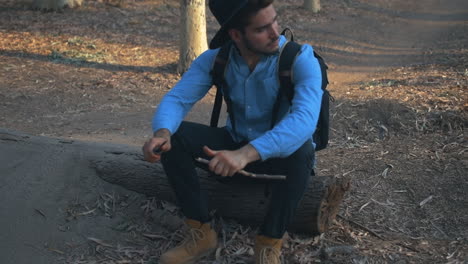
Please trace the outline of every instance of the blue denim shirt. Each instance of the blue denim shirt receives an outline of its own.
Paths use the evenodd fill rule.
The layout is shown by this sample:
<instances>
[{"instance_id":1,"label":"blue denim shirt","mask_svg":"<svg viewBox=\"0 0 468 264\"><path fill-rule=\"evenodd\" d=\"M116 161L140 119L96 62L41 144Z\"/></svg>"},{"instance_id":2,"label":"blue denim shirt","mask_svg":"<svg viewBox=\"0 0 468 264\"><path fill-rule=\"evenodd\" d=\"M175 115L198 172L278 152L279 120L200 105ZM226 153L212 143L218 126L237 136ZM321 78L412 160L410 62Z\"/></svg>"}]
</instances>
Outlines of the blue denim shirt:
<instances>
[{"instance_id":1,"label":"blue denim shirt","mask_svg":"<svg viewBox=\"0 0 468 264\"><path fill-rule=\"evenodd\" d=\"M232 102L236 131L233 131L229 117L226 125L234 140L238 142L247 141L257 150L262 160L275 157L287 157L297 150L306 140L310 139L315 130L319 114L322 94L321 85L321 73L319 64L313 53L313 49L310 45L304 44L294 63L292 70L295 93L291 106L284 97L281 101L278 121L272 129L271 124L273 116L272 110L279 91L279 85L277 67L279 54L263 56L252 72L244 60L235 48L231 48L229 62L226 69L225 77ZM213 84L210 72L219 49L206 51L197 58L180 80L163 98L157 108L153 120L153 132L165 127L174 134L186 115L197 101L204 97ZM287 41L282 35L279 44L281 48Z\"/></svg>"}]
</instances>

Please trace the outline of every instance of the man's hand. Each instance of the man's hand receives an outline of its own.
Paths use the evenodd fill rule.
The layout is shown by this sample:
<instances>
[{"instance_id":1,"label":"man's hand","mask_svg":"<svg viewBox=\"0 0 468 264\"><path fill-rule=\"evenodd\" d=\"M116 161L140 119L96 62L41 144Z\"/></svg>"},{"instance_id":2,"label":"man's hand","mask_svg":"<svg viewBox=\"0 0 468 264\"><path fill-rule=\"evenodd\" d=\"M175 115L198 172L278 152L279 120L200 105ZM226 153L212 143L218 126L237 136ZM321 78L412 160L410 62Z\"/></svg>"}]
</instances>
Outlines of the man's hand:
<instances>
[{"instance_id":1,"label":"man's hand","mask_svg":"<svg viewBox=\"0 0 468 264\"><path fill-rule=\"evenodd\" d=\"M145 160L152 163L160 161L162 153L171 150L171 144L170 139L171 135L168 129L160 129L154 133L153 137L147 141L145 143L142 148L143 155Z\"/></svg>"},{"instance_id":2,"label":"man's hand","mask_svg":"<svg viewBox=\"0 0 468 264\"><path fill-rule=\"evenodd\" d=\"M224 150L216 151L204 146L203 150L211 159L208 165L209 169L213 172L219 175L224 176L233 176L237 172L245 167L248 163L261 159L256 149L252 145L248 144L240 149L234 151L230 151Z\"/></svg>"}]
</instances>

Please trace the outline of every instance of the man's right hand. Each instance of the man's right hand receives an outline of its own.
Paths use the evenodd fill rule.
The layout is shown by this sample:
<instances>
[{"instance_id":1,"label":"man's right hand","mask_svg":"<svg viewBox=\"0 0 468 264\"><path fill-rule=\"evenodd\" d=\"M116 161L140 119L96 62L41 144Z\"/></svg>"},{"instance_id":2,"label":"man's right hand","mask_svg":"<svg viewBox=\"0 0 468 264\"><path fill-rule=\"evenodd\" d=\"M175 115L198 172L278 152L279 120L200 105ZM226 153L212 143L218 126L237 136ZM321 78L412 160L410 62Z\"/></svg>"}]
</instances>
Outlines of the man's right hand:
<instances>
[{"instance_id":1,"label":"man's right hand","mask_svg":"<svg viewBox=\"0 0 468 264\"><path fill-rule=\"evenodd\" d=\"M160 129L154 133L153 137L144 143L142 149L145 160L152 163L160 161L162 153L171 150L171 144L170 140L171 134L168 129Z\"/></svg>"}]
</instances>

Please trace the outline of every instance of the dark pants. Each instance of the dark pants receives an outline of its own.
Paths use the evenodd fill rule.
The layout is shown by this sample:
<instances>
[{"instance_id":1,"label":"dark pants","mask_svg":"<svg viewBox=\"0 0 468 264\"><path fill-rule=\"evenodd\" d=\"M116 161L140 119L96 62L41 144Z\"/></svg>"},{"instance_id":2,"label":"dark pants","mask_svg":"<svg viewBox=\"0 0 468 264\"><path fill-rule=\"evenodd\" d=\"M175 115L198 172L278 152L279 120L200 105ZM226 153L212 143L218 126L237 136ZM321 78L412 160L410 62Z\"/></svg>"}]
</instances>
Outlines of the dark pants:
<instances>
[{"instance_id":1,"label":"dark pants","mask_svg":"<svg viewBox=\"0 0 468 264\"><path fill-rule=\"evenodd\" d=\"M188 218L204 222L209 222L210 218L206 193L201 190L197 173L194 158L199 157L209 159L202 149L205 145L214 150L236 150L244 144L234 142L227 130L223 128L213 128L205 125L188 122L183 122L176 133L172 137L171 141L172 147L171 151L164 153L161 160L169 181L174 190L180 207L184 215ZM287 158L274 158L264 161L253 162L246 167L245 171L270 174L280 174L288 176L285 181L277 180L264 181L271 186L270 204L259 234L275 238L281 238L285 232L292 219L302 197L307 188L310 177L314 175L313 167L315 151L310 140ZM239 179L243 181L254 180L243 176L236 175L226 180L234 180Z\"/></svg>"}]
</instances>

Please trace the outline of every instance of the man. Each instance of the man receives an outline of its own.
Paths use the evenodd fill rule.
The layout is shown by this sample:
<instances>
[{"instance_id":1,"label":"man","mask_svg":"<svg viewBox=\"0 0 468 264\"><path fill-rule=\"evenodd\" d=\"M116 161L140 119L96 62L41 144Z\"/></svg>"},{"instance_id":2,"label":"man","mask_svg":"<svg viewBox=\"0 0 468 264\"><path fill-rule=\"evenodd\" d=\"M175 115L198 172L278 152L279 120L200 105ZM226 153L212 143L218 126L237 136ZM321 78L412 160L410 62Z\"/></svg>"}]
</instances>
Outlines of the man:
<instances>
[{"instance_id":1,"label":"man","mask_svg":"<svg viewBox=\"0 0 468 264\"><path fill-rule=\"evenodd\" d=\"M255 240L255 263L280 263L282 238L306 189L310 177L313 173L314 156L314 144L311 140L318 118L322 93L320 66L314 56L312 47L304 44L293 65L294 96L291 105L286 98L281 98L278 113L273 113L273 106L280 95L277 68L279 52L287 40L278 34L277 14L272 4L273 0L210 0L209 6L221 27L210 43L210 49L198 57L176 85L162 100L155 113L153 120L154 136L144 144L143 149L146 161L155 162L161 160L169 181L175 193L189 229L188 239L179 246L161 255L160 264L192 263L217 248L217 235L211 226L207 198L200 188L194 159L198 157L209 159L208 169L216 174L233 180L240 177L236 172L243 169L254 172L287 175L286 181L273 181L269 207L263 223ZM231 116L228 120L226 127L218 128L182 121L193 105L205 95L213 83L210 71L220 46L230 41L232 43L225 75L228 96L231 101ZM272 127L273 117L277 121Z\"/></svg>"}]
</instances>

